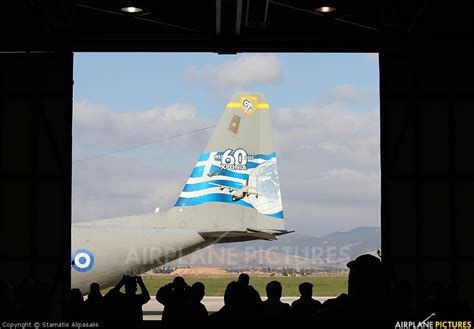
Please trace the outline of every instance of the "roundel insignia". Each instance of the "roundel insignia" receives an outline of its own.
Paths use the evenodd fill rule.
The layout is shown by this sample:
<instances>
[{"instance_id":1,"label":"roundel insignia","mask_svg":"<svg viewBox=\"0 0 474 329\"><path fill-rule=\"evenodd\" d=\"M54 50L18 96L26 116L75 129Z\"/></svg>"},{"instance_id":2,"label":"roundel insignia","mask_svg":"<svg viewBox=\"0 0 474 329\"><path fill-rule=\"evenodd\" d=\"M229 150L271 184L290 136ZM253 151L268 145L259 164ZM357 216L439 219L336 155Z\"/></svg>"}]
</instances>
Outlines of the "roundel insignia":
<instances>
[{"instance_id":1,"label":"roundel insignia","mask_svg":"<svg viewBox=\"0 0 474 329\"><path fill-rule=\"evenodd\" d=\"M254 113L257 108L257 98L253 96L245 96L241 98L241 108L243 112L247 115L250 115Z\"/></svg>"},{"instance_id":2,"label":"roundel insignia","mask_svg":"<svg viewBox=\"0 0 474 329\"><path fill-rule=\"evenodd\" d=\"M72 254L71 263L73 269L79 272L86 272L90 270L91 270L94 265L95 260L93 255L92 252L86 249L78 249Z\"/></svg>"}]
</instances>

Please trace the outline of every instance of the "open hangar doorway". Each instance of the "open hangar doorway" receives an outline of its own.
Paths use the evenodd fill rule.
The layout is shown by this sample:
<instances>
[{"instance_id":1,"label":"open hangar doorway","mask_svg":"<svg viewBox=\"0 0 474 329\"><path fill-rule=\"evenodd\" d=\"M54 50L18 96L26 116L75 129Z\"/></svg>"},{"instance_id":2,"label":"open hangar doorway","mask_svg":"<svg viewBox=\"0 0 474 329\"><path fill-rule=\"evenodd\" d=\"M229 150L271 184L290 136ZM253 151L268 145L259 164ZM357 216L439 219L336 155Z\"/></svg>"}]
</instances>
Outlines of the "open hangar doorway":
<instances>
[{"instance_id":1,"label":"open hangar doorway","mask_svg":"<svg viewBox=\"0 0 474 329\"><path fill-rule=\"evenodd\" d=\"M156 291L153 272L167 271L176 267L201 268L201 273L216 267L235 273L246 271L283 275L310 275L316 284L318 274L324 278L336 274L347 283L347 262L364 253L375 253L380 247L380 154L379 131L378 54L253 53L221 56L211 53L76 53L75 57L73 173L73 227L98 219L150 213L159 208L154 223L159 225L160 216L177 207L178 196L189 197L191 188L205 186L193 192L192 198L202 198L208 194L224 198L237 192L242 185L230 189L212 184L244 184L235 177L206 175L211 165L204 165L203 175L197 173L184 185L198 156L217 129L214 125L231 109L225 107L232 95L243 90L257 91L263 95L268 103L273 129L272 136L261 136L274 140L277 186L265 187L265 191L281 191L282 218L278 219L293 234L280 236L278 241L250 241L242 243L216 245L163 265L166 269L154 267L147 275L146 283ZM250 178L251 191L261 192L262 197L243 197L242 201L260 211L265 208L266 193ZM348 292L346 283L329 295L333 296ZM73 238L73 252L79 248ZM219 223L226 223L226 216L222 216ZM284 289L284 296L289 296L290 290ZM109 283L101 282L106 288Z\"/></svg>"}]
</instances>

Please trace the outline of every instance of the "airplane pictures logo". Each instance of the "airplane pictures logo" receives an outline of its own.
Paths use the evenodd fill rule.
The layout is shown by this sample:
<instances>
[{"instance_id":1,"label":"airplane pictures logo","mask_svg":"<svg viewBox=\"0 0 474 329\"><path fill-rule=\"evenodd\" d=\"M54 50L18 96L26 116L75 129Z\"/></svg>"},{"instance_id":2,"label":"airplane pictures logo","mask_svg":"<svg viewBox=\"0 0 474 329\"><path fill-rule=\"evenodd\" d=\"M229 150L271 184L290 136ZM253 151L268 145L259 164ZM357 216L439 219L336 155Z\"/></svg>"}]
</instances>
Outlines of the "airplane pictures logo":
<instances>
[{"instance_id":1,"label":"airplane pictures logo","mask_svg":"<svg viewBox=\"0 0 474 329\"><path fill-rule=\"evenodd\" d=\"M248 160L253 160L253 156L248 155L248 153L243 149L236 149L235 151L231 149L227 149L222 155L219 154L215 156L215 160L218 161L220 160L220 170L247 170L247 164Z\"/></svg>"},{"instance_id":2,"label":"airplane pictures logo","mask_svg":"<svg viewBox=\"0 0 474 329\"><path fill-rule=\"evenodd\" d=\"M86 272L92 269L93 265L94 267L95 260L93 255L92 252L86 249L80 249L75 251L72 255L71 262L73 269L79 272Z\"/></svg>"},{"instance_id":3,"label":"airplane pictures logo","mask_svg":"<svg viewBox=\"0 0 474 329\"><path fill-rule=\"evenodd\" d=\"M447 321L433 320L437 313L432 313L426 318L422 321L414 322L416 321L397 321L395 325L395 329L455 329L453 328L461 329L471 329L472 325L471 321Z\"/></svg>"}]
</instances>

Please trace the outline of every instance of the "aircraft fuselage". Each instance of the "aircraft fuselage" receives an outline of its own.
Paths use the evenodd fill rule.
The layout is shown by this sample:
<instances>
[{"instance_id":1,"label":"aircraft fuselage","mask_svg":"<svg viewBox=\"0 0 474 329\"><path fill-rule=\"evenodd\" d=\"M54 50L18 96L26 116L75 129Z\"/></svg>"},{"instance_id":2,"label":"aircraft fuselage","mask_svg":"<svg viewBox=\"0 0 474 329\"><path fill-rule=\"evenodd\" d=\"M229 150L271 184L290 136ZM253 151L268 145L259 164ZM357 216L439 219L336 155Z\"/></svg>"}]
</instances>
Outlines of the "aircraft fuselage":
<instances>
[{"instance_id":1,"label":"aircraft fuselage","mask_svg":"<svg viewBox=\"0 0 474 329\"><path fill-rule=\"evenodd\" d=\"M206 240L193 229L173 229L146 227L138 227L88 226L74 225L72 246L73 254L71 261L71 283L73 288L78 288L84 293L88 293L90 283L97 282L103 287L112 286L119 282L123 274L137 275L156 267L160 266L197 250L210 244L210 242Z\"/></svg>"}]
</instances>

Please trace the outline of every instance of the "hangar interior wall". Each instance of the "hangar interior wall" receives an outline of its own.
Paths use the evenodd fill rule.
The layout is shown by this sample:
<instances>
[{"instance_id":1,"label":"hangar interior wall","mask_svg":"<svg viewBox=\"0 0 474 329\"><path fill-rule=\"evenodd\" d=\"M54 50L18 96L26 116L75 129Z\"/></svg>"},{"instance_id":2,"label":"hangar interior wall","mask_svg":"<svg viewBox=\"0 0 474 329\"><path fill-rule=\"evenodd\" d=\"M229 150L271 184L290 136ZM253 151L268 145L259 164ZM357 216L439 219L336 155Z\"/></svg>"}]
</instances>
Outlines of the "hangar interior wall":
<instances>
[{"instance_id":1,"label":"hangar interior wall","mask_svg":"<svg viewBox=\"0 0 474 329\"><path fill-rule=\"evenodd\" d=\"M397 52L381 52L380 57L381 138L382 188L382 248L383 258L394 270L396 278L410 282L414 290L417 310L421 311L425 307L424 302L432 284L438 282L458 289L459 297L468 301L474 307L474 248L472 248L474 231L474 110L472 72L472 48L460 49L455 43L427 49L413 48Z\"/></svg>"},{"instance_id":2,"label":"hangar interior wall","mask_svg":"<svg viewBox=\"0 0 474 329\"><path fill-rule=\"evenodd\" d=\"M72 53L5 53L0 55L0 137L0 277L15 285L28 276L32 278L42 293L46 292L51 298L49 313L52 318L59 316L58 306L70 286L71 179L72 86L72 70L73 58ZM46 296L42 296L39 306L43 304Z\"/></svg>"}]
</instances>

